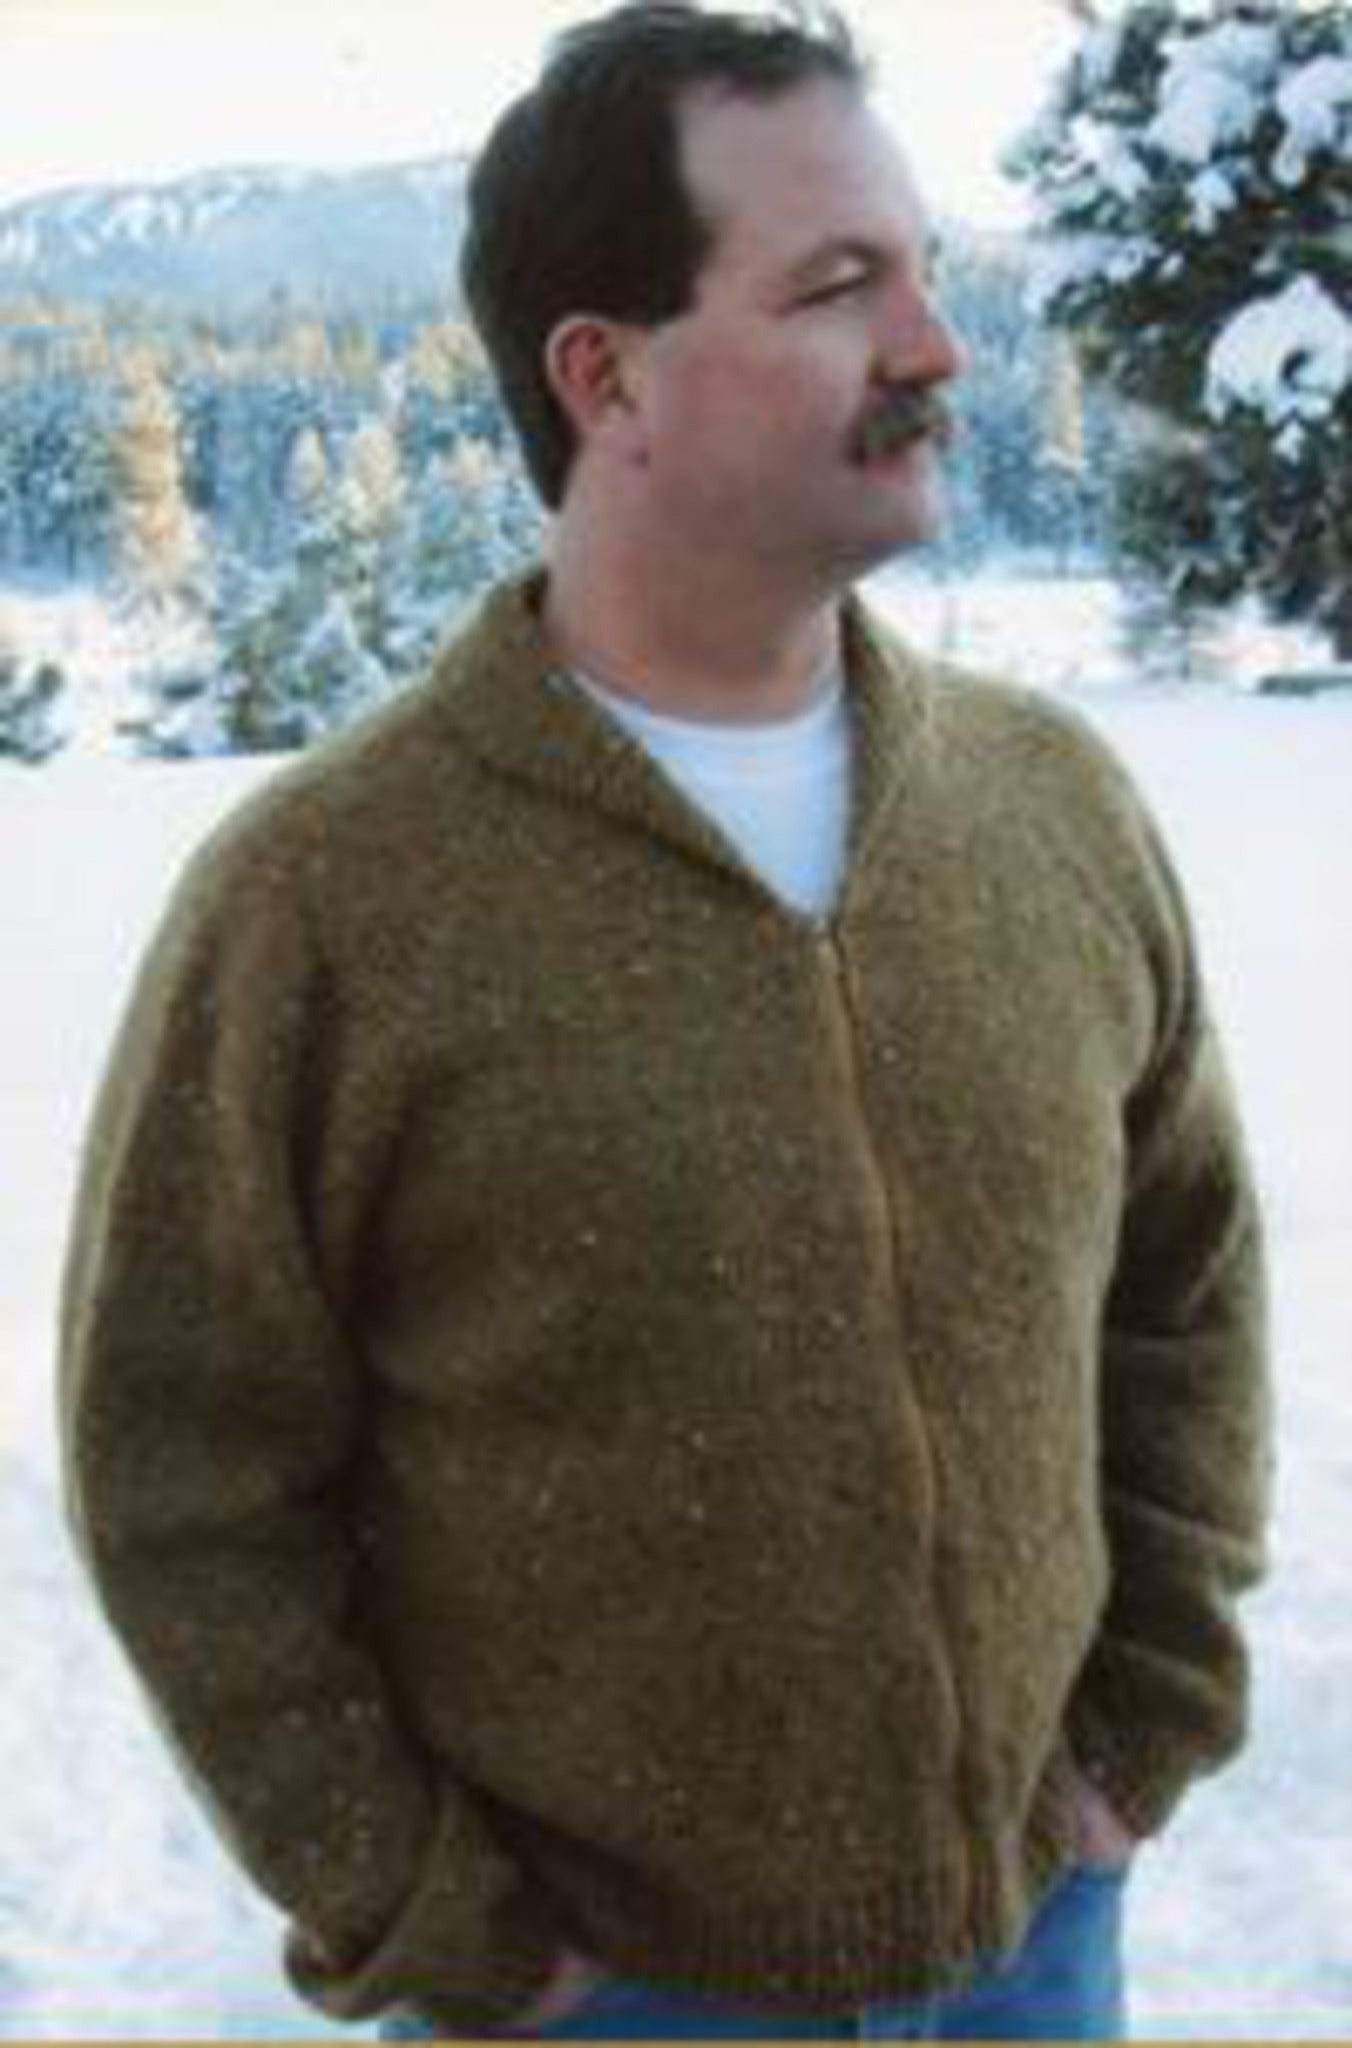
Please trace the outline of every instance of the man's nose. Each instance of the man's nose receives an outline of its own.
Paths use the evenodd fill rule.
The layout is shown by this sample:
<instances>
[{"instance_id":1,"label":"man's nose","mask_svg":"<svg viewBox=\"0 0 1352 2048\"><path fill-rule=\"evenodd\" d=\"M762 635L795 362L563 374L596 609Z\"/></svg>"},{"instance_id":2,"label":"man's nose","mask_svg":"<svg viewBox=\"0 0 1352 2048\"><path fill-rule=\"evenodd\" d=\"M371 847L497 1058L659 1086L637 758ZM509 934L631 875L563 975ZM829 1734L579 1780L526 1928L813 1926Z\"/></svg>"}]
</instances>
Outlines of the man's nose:
<instances>
[{"instance_id":1,"label":"man's nose","mask_svg":"<svg viewBox=\"0 0 1352 2048\"><path fill-rule=\"evenodd\" d=\"M932 299L910 297L905 305L892 311L882 349L884 373L888 381L936 384L950 381L965 374L970 361L964 343Z\"/></svg>"}]
</instances>

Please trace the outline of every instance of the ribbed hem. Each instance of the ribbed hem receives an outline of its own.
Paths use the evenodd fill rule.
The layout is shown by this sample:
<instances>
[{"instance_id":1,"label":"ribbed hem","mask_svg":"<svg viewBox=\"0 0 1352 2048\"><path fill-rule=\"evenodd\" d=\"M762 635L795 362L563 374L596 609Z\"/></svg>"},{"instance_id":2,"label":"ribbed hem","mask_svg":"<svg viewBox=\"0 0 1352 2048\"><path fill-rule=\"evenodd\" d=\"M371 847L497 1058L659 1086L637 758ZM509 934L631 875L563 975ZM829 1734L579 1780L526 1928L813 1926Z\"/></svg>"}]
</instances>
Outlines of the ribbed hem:
<instances>
[{"instance_id":1,"label":"ribbed hem","mask_svg":"<svg viewBox=\"0 0 1352 2048\"><path fill-rule=\"evenodd\" d=\"M795 1897L756 1910L714 1909L703 1900L659 1899L619 1877L612 1888L597 1865L552 1858L550 1888L567 1899L567 1918L575 1942L620 1974L774 2011L834 2012L876 2002L907 1999L955 1988L1021 1940L1040 1897L1074 1860L1067 1757L1049 1771L1023 1839L1003 1858L991 1841L948 1847L924 1863L900 1850L897 1881L851 1898L830 1890L830 1872L824 1873L822 1898Z\"/></svg>"},{"instance_id":2,"label":"ribbed hem","mask_svg":"<svg viewBox=\"0 0 1352 2048\"><path fill-rule=\"evenodd\" d=\"M639 1916L616 1900L613 1921L600 1900L576 1901L580 1914L596 1931L598 1948L615 1969L657 1982L668 1981L697 1992L772 2007L823 2010L904 1994L912 1987L905 1963L951 1950L960 1936L954 1917L956 1895L951 1888L914 1884L852 1899L794 1900L781 1907L721 1914L692 1905L687 1911Z\"/></svg>"}]
</instances>

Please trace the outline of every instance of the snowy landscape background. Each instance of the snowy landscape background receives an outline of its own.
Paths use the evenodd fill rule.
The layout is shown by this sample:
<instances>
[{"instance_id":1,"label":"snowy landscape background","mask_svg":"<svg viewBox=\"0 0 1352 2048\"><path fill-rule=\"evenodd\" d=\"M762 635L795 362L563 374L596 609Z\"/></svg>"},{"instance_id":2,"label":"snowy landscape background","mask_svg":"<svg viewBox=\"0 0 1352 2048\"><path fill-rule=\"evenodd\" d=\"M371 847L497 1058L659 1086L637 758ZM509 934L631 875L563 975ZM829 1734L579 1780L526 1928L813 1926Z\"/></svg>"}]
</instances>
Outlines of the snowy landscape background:
<instances>
[{"instance_id":1,"label":"snowy landscape background","mask_svg":"<svg viewBox=\"0 0 1352 2048\"><path fill-rule=\"evenodd\" d=\"M1352 869L1352 704L1345 694L1300 702L1233 687L1278 654L1272 636L1241 620L1215 653L1231 677L1208 688L1140 684L1121 649L1118 595L1107 581L1032 581L1011 568L971 580L880 577L873 595L914 639L1072 694L1124 754L1159 810L1191 891L1206 963L1252 1132L1274 1245L1280 1464L1273 1578L1251 1605L1258 1678L1253 1743L1238 1766L1194 1795L1166 1839L1143 1854L1129 1912L1137 2029L1158 2037L1331 2038L1352 2034L1352 1449L1352 959L1345 908ZM142 762L74 750L38 770L0 763L0 861L6 874L8 999L0 1012L0 1132L8 1194L0 1214L0 1335L5 1363L0 1429L0 1530L7 1681L0 1699L0 1778L7 1790L0 1863L0 2037L33 2039L318 2037L333 2031L281 1986L273 1915L247 1893L174 1773L73 1561L58 1512L52 1378L54 1297L81 1130L117 1008L175 871L211 822L276 766L270 759ZM92 689L111 690L127 654L95 596L49 589L15 593L29 637L61 645Z\"/></svg>"},{"instance_id":2,"label":"snowy landscape background","mask_svg":"<svg viewBox=\"0 0 1352 2048\"><path fill-rule=\"evenodd\" d=\"M267 65L239 7L180 10L109 0L82 10L82 64L48 25L77 11L13 1L26 24L0 61L0 826L7 1000L0 1007L0 1555L6 1682L0 1697L0 2039L322 2038L334 2030L282 1987L275 1916L243 1884L174 1771L76 1565L61 1519L53 1384L56 1293L81 1137L118 1008L178 868L212 823L296 746L409 680L451 612L533 540L501 419L447 293L464 153L332 176L295 168L335 153L308 124L328 108L343 114L341 161L358 162L357 113L390 109L420 152L444 149L445 93L472 87L483 52L454 38L476 11L382 1L378 16L269 0ZM1126 758L1158 811L1183 873L1258 1164L1273 1253L1279 1468L1272 1578L1250 1605L1256 1680L1252 1744L1141 1857L1128 1908L1135 2031L1154 2038L1352 2038L1352 957L1346 909L1352 880L1352 464L1352 9L1318 0L1126 9L1014 0L923 9L852 0L904 87L893 108L945 201L991 186L998 134L1053 46L1085 30L1082 53L1023 145L1047 231L1032 301L1026 237L946 228L941 291L975 357L950 471L956 541L925 567L875 578L873 597L917 643L1074 699ZM1136 410L1108 408L1047 323L1085 330ZM570 0L500 0L486 49L565 18ZM251 170L200 154L250 133L268 81L281 119ZM1272 671L1324 668L1340 652L1344 686L1310 698L1265 693ZM1109 502L1135 461L1153 476L1153 513L1131 533ZM54 194L17 162L25 134L33 163L117 182ZM1276 629L1236 595L1257 589L1327 630ZM498 109L508 84L482 71L476 121ZM184 114L191 142L159 131L166 110ZM409 45L414 15L444 42Z\"/></svg>"}]
</instances>

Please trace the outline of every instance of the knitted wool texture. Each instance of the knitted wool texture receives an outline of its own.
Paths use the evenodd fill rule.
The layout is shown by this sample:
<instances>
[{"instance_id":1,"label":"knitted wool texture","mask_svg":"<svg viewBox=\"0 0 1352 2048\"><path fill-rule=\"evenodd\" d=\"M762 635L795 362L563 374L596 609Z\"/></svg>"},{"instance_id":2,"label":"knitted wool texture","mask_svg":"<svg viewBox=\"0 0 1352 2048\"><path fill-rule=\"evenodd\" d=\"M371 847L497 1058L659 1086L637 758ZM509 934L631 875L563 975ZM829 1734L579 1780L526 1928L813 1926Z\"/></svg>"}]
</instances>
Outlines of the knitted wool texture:
<instances>
[{"instance_id":1,"label":"knitted wool texture","mask_svg":"<svg viewBox=\"0 0 1352 2048\"><path fill-rule=\"evenodd\" d=\"M629 1972L770 2006L822 2009L938 1988L1020 1935L1039 1894L1072 1857L1071 1755L1143 1831L1241 1740L1246 1677L1233 1600L1260 1568L1268 1441L1256 1207L1177 884L1133 787L1097 739L1047 702L914 658L849 603L845 642L859 786L848 879L838 913L819 925L783 907L627 737L550 666L535 577L496 591L420 689L272 781L194 859L140 978L90 1134L66 1286L63 1411L73 1512L110 1616L235 1852L290 1917L293 1979L338 2017L410 2002L449 2029L492 2028L536 1990L563 1941Z\"/></svg>"}]
</instances>

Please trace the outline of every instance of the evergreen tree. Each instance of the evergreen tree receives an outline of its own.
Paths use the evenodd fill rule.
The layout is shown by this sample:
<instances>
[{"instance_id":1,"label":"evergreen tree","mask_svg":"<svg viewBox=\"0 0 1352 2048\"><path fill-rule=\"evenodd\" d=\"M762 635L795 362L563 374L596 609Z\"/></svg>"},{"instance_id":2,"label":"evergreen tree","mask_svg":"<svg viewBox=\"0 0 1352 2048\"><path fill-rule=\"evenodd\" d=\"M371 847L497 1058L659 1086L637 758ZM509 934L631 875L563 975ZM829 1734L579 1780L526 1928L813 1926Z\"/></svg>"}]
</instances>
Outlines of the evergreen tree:
<instances>
[{"instance_id":1,"label":"evergreen tree","mask_svg":"<svg viewBox=\"0 0 1352 2048\"><path fill-rule=\"evenodd\" d=\"M366 421L351 438L346 449L340 491L344 515L353 533L375 540L387 539L396 529L404 488L402 461L397 440L383 418L376 418Z\"/></svg>"},{"instance_id":2,"label":"evergreen tree","mask_svg":"<svg viewBox=\"0 0 1352 2048\"><path fill-rule=\"evenodd\" d=\"M413 335L407 358L407 376L397 429L406 465L414 475L422 475L430 462L450 454L457 441L467 435L504 444L508 438L506 423L487 360L471 328L463 321L439 320L422 325Z\"/></svg>"},{"instance_id":3,"label":"evergreen tree","mask_svg":"<svg viewBox=\"0 0 1352 2048\"><path fill-rule=\"evenodd\" d=\"M221 565L215 609L216 653L211 663L193 663L144 679L147 708L135 731L142 751L169 755L285 751L304 747L378 701L393 686L382 652L389 625L391 562L403 501L403 480L394 438L378 420L357 431L348 446L338 487L330 486L328 461L316 430L304 429L292 445L285 491L295 525L291 555L276 567L253 565L237 555Z\"/></svg>"},{"instance_id":4,"label":"evergreen tree","mask_svg":"<svg viewBox=\"0 0 1352 2048\"><path fill-rule=\"evenodd\" d=\"M87 382L58 367L0 387L0 530L5 554L20 565L58 569L68 576L106 565L112 515L113 486L108 459L109 412L106 386Z\"/></svg>"},{"instance_id":5,"label":"evergreen tree","mask_svg":"<svg viewBox=\"0 0 1352 2048\"><path fill-rule=\"evenodd\" d=\"M952 399L962 427L947 462L953 508L942 551L964 568L1010 547L1060 559L1087 552L1095 539L1101 509L1096 456L1103 408L1075 404L1075 424L1082 441L1091 444L1072 466L1067 461L1069 417L1061 352L1028 307L1028 266L1021 246L1004 239L954 231L945 237L938 286L942 304L978 369L955 387Z\"/></svg>"},{"instance_id":6,"label":"evergreen tree","mask_svg":"<svg viewBox=\"0 0 1352 2048\"><path fill-rule=\"evenodd\" d=\"M1037 124L1011 154L1010 169L1033 184L1039 212L1040 300L1051 321L1073 333L1088 369L1161 426L1140 438L1119 480L1118 530L1125 551L1185 604L1221 602L1253 588L1277 614L1321 623L1343 655L1352 655L1352 15L1344 1L1130 0L1120 13L1093 23Z\"/></svg>"},{"instance_id":7,"label":"evergreen tree","mask_svg":"<svg viewBox=\"0 0 1352 2048\"><path fill-rule=\"evenodd\" d=\"M0 382L0 566L17 566L21 563L25 492L28 473L24 462L22 388L6 380Z\"/></svg>"},{"instance_id":8,"label":"evergreen tree","mask_svg":"<svg viewBox=\"0 0 1352 2048\"><path fill-rule=\"evenodd\" d=\"M382 661L387 658L397 607L396 591L402 571L406 482L397 438L383 416L364 421L346 445L336 496L336 553L340 557L337 579L352 615L362 644Z\"/></svg>"},{"instance_id":9,"label":"evergreen tree","mask_svg":"<svg viewBox=\"0 0 1352 2048\"><path fill-rule=\"evenodd\" d=\"M0 619L0 757L33 765L46 761L65 741L54 714L65 686L63 671L48 659L25 671L10 629Z\"/></svg>"},{"instance_id":10,"label":"evergreen tree","mask_svg":"<svg viewBox=\"0 0 1352 2048\"><path fill-rule=\"evenodd\" d=\"M209 657L173 664L140 679L145 712L128 727L140 752L168 756L291 751L338 729L389 692L390 679L380 661L364 645L348 598L328 573L321 529L315 529L290 563L281 569L259 569L235 559L226 566L218 582L215 647Z\"/></svg>"},{"instance_id":11,"label":"evergreen tree","mask_svg":"<svg viewBox=\"0 0 1352 2048\"><path fill-rule=\"evenodd\" d=\"M122 410L114 447L114 462L120 488L120 567L128 597L155 610L190 608L202 602L205 556L200 531L185 496L179 445L179 423L174 401L151 352L135 350L124 365Z\"/></svg>"},{"instance_id":12,"label":"evergreen tree","mask_svg":"<svg viewBox=\"0 0 1352 2048\"><path fill-rule=\"evenodd\" d=\"M466 436L428 464L409 494L392 595L393 625L387 640L387 658L401 676L418 673L459 614L489 584L518 569L539 552L542 538L541 516L516 453L487 440Z\"/></svg>"},{"instance_id":13,"label":"evergreen tree","mask_svg":"<svg viewBox=\"0 0 1352 2048\"><path fill-rule=\"evenodd\" d=\"M321 516L330 488L329 464L322 437L313 425L303 429L293 445L287 466L286 495L299 531L303 531Z\"/></svg>"}]
</instances>

